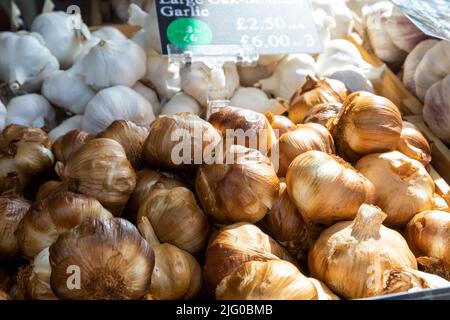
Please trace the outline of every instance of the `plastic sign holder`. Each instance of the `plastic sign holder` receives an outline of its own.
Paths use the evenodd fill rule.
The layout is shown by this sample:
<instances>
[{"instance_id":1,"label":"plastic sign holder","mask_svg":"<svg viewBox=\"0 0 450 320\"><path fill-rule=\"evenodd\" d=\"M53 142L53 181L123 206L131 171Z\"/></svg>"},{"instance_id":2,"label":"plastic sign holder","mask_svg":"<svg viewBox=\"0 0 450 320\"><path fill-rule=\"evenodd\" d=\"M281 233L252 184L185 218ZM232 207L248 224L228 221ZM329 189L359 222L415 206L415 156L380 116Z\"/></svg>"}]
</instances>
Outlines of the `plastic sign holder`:
<instances>
[{"instance_id":1,"label":"plastic sign holder","mask_svg":"<svg viewBox=\"0 0 450 320\"><path fill-rule=\"evenodd\" d=\"M195 62L201 62L211 69L211 78L209 83L206 116L207 120L212 113L217 111L220 107L228 106L230 101L222 98L230 95L226 88L226 80L223 68L224 64L230 62L242 66L255 66L259 57L255 47L251 45L204 45L186 46L182 48L172 44L168 44L167 48L170 65L179 69L183 67L188 66Z\"/></svg>"}]
</instances>

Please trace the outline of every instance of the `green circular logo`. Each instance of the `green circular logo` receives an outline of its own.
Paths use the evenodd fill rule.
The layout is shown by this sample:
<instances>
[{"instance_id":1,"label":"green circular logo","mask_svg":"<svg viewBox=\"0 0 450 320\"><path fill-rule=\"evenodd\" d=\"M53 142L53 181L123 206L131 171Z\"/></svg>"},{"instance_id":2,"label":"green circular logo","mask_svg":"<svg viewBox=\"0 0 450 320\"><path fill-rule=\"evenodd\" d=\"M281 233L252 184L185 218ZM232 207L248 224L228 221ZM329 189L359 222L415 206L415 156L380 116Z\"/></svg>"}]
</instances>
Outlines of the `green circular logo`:
<instances>
[{"instance_id":1,"label":"green circular logo","mask_svg":"<svg viewBox=\"0 0 450 320\"><path fill-rule=\"evenodd\" d=\"M183 48L190 45L201 45L210 44L213 39L213 35L211 30L209 26L204 22L200 20L193 18L180 18L175 20L171 23L167 29L167 37L171 44L177 45L178 47Z\"/></svg>"}]
</instances>

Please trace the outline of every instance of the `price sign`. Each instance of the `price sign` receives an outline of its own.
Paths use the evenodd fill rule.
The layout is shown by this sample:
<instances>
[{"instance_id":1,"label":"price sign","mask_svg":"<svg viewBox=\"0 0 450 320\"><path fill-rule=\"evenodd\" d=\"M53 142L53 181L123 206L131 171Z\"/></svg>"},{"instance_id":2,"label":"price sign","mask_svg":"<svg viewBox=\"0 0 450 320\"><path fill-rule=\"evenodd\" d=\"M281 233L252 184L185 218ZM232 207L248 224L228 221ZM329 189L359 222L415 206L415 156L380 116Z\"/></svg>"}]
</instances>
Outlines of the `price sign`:
<instances>
[{"instance_id":1,"label":"price sign","mask_svg":"<svg viewBox=\"0 0 450 320\"><path fill-rule=\"evenodd\" d=\"M238 44L253 45L260 54L314 53L322 52L322 45L312 17L312 12L309 0L155 0L161 43L162 52L167 55L167 46L172 44L181 48L196 45L234 45Z\"/></svg>"}]
</instances>

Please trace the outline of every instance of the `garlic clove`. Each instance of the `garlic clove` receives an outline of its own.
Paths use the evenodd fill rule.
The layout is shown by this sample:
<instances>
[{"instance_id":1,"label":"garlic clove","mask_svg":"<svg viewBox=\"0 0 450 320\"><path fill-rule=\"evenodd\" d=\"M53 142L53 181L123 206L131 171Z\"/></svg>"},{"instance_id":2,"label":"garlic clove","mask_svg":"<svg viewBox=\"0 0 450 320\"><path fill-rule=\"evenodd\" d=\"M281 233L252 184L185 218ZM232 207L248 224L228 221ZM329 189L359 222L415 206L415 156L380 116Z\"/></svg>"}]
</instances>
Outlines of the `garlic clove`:
<instances>
[{"instance_id":1,"label":"garlic clove","mask_svg":"<svg viewBox=\"0 0 450 320\"><path fill-rule=\"evenodd\" d=\"M38 94L27 94L22 96L18 96L10 100L7 106L6 125L12 124L40 128L52 129L55 125L56 115L55 111L48 101L42 96Z\"/></svg>"},{"instance_id":2,"label":"garlic clove","mask_svg":"<svg viewBox=\"0 0 450 320\"><path fill-rule=\"evenodd\" d=\"M401 132L401 135L397 150L409 157L416 160L420 161L426 167L431 161L431 148L428 142L421 132L413 128L406 128L404 127Z\"/></svg>"},{"instance_id":3,"label":"garlic clove","mask_svg":"<svg viewBox=\"0 0 450 320\"><path fill-rule=\"evenodd\" d=\"M169 100L163 107L161 111L161 115L174 115L178 113L188 112L199 116L204 113L204 108L193 98L187 94L183 92L179 92L172 96Z\"/></svg>"},{"instance_id":4,"label":"garlic clove","mask_svg":"<svg viewBox=\"0 0 450 320\"><path fill-rule=\"evenodd\" d=\"M56 127L49 132L49 137L52 142L56 142L57 139L63 136L67 133L71 131L76 130L81 131L83 116L84 115L79 115L68 118L62 122Z\"/></svg>"},{"instance_id":5,"label":"garlic clove","mask_svg":"<svg viewBox=\"0 0 450 320\"><path fill-rule=\"evenodd\" d=\"M423 110L423 118L433 133L441 139L448 143L450 140L450 112L449 114L450 106L449 93L448 88L450 84L450 74L433 85L428 90L425 98L425 102Z\"/></svg>"}]
</instances>

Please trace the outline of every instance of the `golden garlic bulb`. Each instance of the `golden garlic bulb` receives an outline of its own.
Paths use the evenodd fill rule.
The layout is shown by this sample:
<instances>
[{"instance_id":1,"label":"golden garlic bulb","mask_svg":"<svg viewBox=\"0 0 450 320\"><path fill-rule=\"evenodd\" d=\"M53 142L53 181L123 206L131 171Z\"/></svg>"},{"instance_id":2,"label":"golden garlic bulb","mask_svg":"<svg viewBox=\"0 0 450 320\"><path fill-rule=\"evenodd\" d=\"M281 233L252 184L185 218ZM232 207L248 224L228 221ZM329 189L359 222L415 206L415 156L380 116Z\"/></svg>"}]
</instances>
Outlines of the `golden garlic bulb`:
<instances>
[{"instance_id":1,"label":"golden garlic bulb","mask_svg":"<svg viewBox=\"0 0 450 320\"><path fill-rule=\"evenodd\" d=\"M280 137L285 133L296 129L297 127L290 119L284 116L280 115L274 115L270 112L266 112L265 115L268 120L274 131L276 136Z\"/></svg>"},{"instance_id":2,"label":"golden garlic bulb","mask_svg":"<svg viewBox=\"0 0 450 320\"><path fill-rule=\"evenodd\" d=\"M48 197L57 193L67 191L67 186L62 183L61 181L52 180L44 183L40 186L36 195L35 198L36 201L42 200Z\"/></svg>"},{"instance_id":3,"label":"golden garlic bulb","mask_svg":"<svg viewBox=\"0 0 450 320\"><path fill-rule=\"evenodd\" d=\"M27 212L31 204L26 200L22 198L11 196L0 196L0 260L7 260L17 258L20 254L20 248L15 233L20 222Z\"/></svg>"},{"instance_id":4,"label":"golden garlic bulb","mask_svg":"<svg viewBox=\"0 0 450 320\"><path fill-rule=\"evenodd\" d=\"M396 105L386 98L367 92L356 92L348 96L339 115L334 124L332 131L339 155L350 161L355 161L367 154L390 151L395 150L399 144L402 127L402 121L400 112Z\"/></svg>"},{"instance_id":5,"label":"golden garlic bulb","mask_svg":"<svg viewBox=\"0 0 450 320\"><path fill-rule=\"evenodd\" d=\"M55 243L50 247L51 287L56 296L62 299L89 300L97 300L138 299L143 297L149 290L151 283L151 277L155 261L154 253L150 246L141 236L136 228L128 221L118 218L111 219L88 219L78 226L60 235Z\"/></svg>"},{"instance_id":6,"label":"golden garlic bulb","mask_svg":"<svg viewBox=\"0 0 450 320\"><path fill-rule=\"evenodd\" d=\"M339 113L342 108L342 103L321 103L323 104L318 104L312 107L307 111L303 120L303 123L317 123L322 125L326 127L335 120Z\"/></svg>"},{"instance_id":7,"label":"golden garlic bulb","mask_svg":"<svg viewBox=\"0 0 450 320\"><path fill-rule=\"evenodd\" d=\"M142 167L143 161L143 145L148 136L149 132L147 128L136 125L134 122L123 120L115 120L108 128L96 135L97 138L108 138L116 141L120 143L124 149L128 159L131 163L134 169L138 170Z\"/></svg>"},{"instance_id":8,"label":"golden garlic bulb","mask_svg":"<svg viewBox=\"0 0 450 320\"><path fill-rule=\"evenodd\" d=\"M210 240L205 255L204 276L205 284L209 290L214 290L224 277L230 274L240 266L246 262L251 261L262 261L283 259L293 261L285 249L269 236L263 232L253 224L243 223L237 223L222 228L215 233Z\"/></svg>"},{"instance_id":9,"label":"golden garlic bulb","mask_svg":"<svg viewBox=\"0 0 450 320\"><path fill-rule=\"evenodd\" d=\"M323 282L313 278L308 279L312 282L316 289L318 294L318 300L340 300L340 298L326 286Z\"/></svg>"},{"instance_id":10,"label":"golden garlic bulb","mask_svg":"<svg viewBox=\"0 0 450 320\"><path fill-rule=\"evenodd\" d=\"M199 164L203 163L204 159L213 151L215 146L221 141L221 135L213 126L196 115L189 113L179 113L175 115L164 115L160 116L151 124L149 134L144 146L144 156L147 163L150 167L177 170L194 170Z\"/></svg>"},{"instance_id":11,"label":"golden garlic bulb","mask_svg":"<svg viewBox=\"0 0 450 320\"><path fill-rule=\"evenodd\" d=\"M420 161L424 166L428 165L431 161L431 148L426 138L422 134L421 132L414 128L410 127L404 127L401 132L400 140L397 147L397 150L409 157L416 160Z\"/></svg>"},{"instance_id":12,"label":"golden garlic bulb","mask_svg":"<svg viewBox=\"0 0 450 320\"><path fill-rule=\"evenodd\" d=\"M274 168L270 160L258 151L241 146L234 145L226 150L224 163L219 164L203 165L198 170L195 182L198 197L201 204L207 214L211 215L214 221L218 223L251 222L253 223L262 219L267 212L272 206L278 196L279 188L279 181Z\"/></svg>"},{"instance_id":13,"label":"golden garlic bulb","mask_svg":"<svg viewBox=\"0 0 450 320\"><path fill-rule=\"evenodd\" d=\"M17 238L21 249L24 254L29 257L33 257L45 248L50 246L56 240L60 234L77 226L87 219L96 218L112 218L112 214L102 207L99 201L91 197L70 192L61 192L42 200L35 202L30 208L22 220L16 232Z\"/></svg>"},{"instance_id":14,"label":"golden garlic bulb","mask_svg":"<svg viewBox=\"0 0 450 320\"><path fill-rule=\"evenodd\" d=\"M262 229L287 249L289 253L298 259L301 260L305 259L309 250L319 235L322 229L319 225L309 222L307 224L291 200L286 189L286 184L282 182L280 185L280 192L278 197L272 207L265 216L258 224Z\"/></svg>"},{"instance_id":15,"label":"golden garlic bulb","mask_svg":"<svg viewBox=\"0 0 450 320\"><path fill-rule=\"evenodd\" d=\"M388 216L385 223L397 227L403 227L412 219L414 215L422 211L433 209L433 198L435 187L433 180L421 163L408 157L397 151L390 152L379 154L373 154L366 156L357 162L356 169L369 179L376 187L378 199L376 203Z\"/></svg>"},{"instance_id":16,"label":"golden garlic bulb","mask_svg":"<svg viewBox=\"0 0 450 320\"><path fill-rule=\"evenodd\" d=\"M310 76L307 76L305 84L300 88L298 88L291 98L289 104L289 119L296 123L302 123L306 115L310 109L319 104L326 103L342 103L347 96L347 90L343 82L332 79L316 79Z\"/></svg>"},{"instance_id":17,"label":"golden garlic bulb","mask_svg":"<svg viewBox=\"0 0 450 320\"><path fill-rule=\"evenodd\" d=\"M406 227L405 232L406 239L411 249L418 258L418 262L429 272L437 274L450 280L450 213L436 210L430 210L415 215Z\"/></svg>"},{"instance_id":18,"label":"golden garlic bulb","mask_svg":"<svg viewBox=\"0 0 450 320\"><path fill-rule=\"evenodd\" d=\"M314 150L320 151L331 154L335 153L333 137L327 129L321 125L312 123L298 125L297 129L289 132L281 136L278 143L280 162L278 174L280 176L285 176L288 168L292 161L299 155L307 151Z\"/></svg>"},{"instance_id":19,"label":"golden garlic bulb","mask_svg":"<svg viewBox=\"0 0 450 320\"><path fill-rule=\"evenodd\" d=\"M25 127L20 125L9 125L3 131L0 136L0 193L13 188L17 189L25 189L33 178L44 172L52 166L54 162L54 156L51 150L51 142L46 133L42 130L38 128Z\"/></svg>"},{"instance_id":20,"label":"golden garlic bulb","mask_svg":"<svg viewBox=\"0 0 450 320\"><path fill-rule=\"evenodd\" d=\"M384 271L397 268L408 268L417 269L416 261L406 242L399 233L383 226L382 224L386 216L380 209L374 206L363 204L360 208L354 221L338 222L324 231L309 252L308 263L312 277L324 282L335 292L345 298L351 299L372 296L374 289L379 288Z\"/></svg>"},{"instance_id":21,"label":"golden garlic bulb","mask_svg":"<svg viewBox=\"0 0 450 320\"><path fill-rule=\"evenodd\" d=\"M268 119L262 114L252 110L234 107L223 107L211 114L208 120L222 135L227 141L234 141L233 144L239 145L258 150L264 154L268 153L277 139L271 126Z\"/></svg>"},{"instance_id":22,"label":"golden garlic bulb","mask_svg":"<svg viewBox=\"0 0 450 320\"><path fill-rule=\"evenodd\" d=\"M316 289L312 282L299 271L296 266L287 261L281 260L271 260L269 261L253 261L247 262L241 265L229 275L222 279L216 289L216 299L221 300L318 300L318 294Z\"/></svg>"},{"instance_id":23,"label":"golden garlic bulb","mask_svg":"<svg viewBox=\"0 0 450 320\"><path fill-rule=\"evenodd\" d=\"M91 134L84 131L76 130L72 130L57 139L52 146L52 150L57 160L64 163L70 158L71 154L78 150L80 148L86 143L91 140L94 139L94 135Z\"/></svg>"},{"instance_id":24,"label":"golden garlic bulb","mask_svg":"<svg viewBox=\"0 0 450 320\"><path fill-rule=\"evenodd\" d=\"M58 162L56 168L58 174L69 190L75 192L91 196L100 201L103 206L116 216L121 214L122 210L126 204L130 195L134 190L136 182L136 175L130 163L127 158L123 147L117 142L113 140L104 138L98 138L88 142L72 155L65 164Z\"/></svg>"},{"instance_id":25,"label":"golden garlic bulb","mask_svg":"<svg viewBox=\"0 0 450 320\"><path fill-rule=\"evenodd\" d=\"M366 203L373 203L376 198L376 193L374 185L365 177L343 160L341 158L318 151L308 151L295 158L289 167L286 175L287 189L291 199L305 220L328 225L341 220L349 220L354 218L361 204Z\"/></svg>"},{"instance_id":26,"label":"golden garlic bulb","mask_svg":"<svg viewBox=\"0 0 450 320\"><path fill-rule=\"evenodd\" d=\"M209 232L209 224L206 216L202 210L198 205L194 194L188 189L184 187L176 187L171 189L158 189L151 192L148 196L144 203L140 206L138 214L138 222L143 216L147 217L152 225L159 240L164 243L170 243L189 252L194 253L201 251L206 245L207 239Z\"/></svg>"},{"instance_id":27,"label":"golden garlic bulb","mask_svg":"<svg viewBox=\"0 0 450 320\"><path fill-rule=\"evenodd\" d=\"M53 300L58 299L53 292L50 284L51 272L51 268L49 260L49 248L44 248L40 253L36 255L31 265L31 272L29 276L26 280L26 294L30 299L37 300Z\"/></svg>"}]
</instances>

